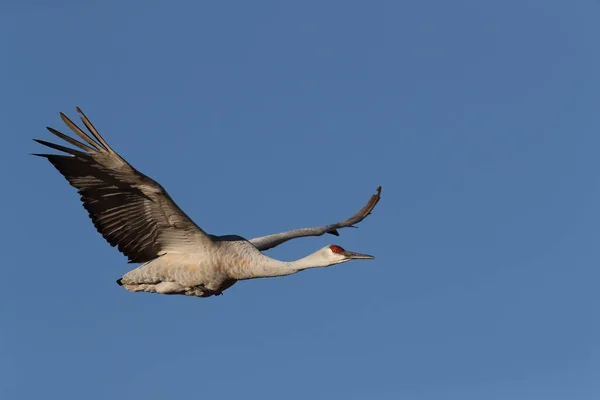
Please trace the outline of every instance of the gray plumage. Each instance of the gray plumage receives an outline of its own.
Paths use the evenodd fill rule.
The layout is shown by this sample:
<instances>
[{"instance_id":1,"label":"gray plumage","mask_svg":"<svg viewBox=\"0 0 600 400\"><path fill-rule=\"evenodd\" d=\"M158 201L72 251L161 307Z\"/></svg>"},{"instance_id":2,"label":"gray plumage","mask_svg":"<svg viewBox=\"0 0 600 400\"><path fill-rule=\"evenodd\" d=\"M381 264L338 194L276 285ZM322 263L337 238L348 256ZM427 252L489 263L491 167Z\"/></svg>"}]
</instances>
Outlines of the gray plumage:
<instances>
[{"instance_id":1,"label":"gray plumage","mask_svg":"<svg viewBox=\"0 0 600 400\"><path fill-rule=\"evenodd\" d=\"M309 268L325 267L355 259L369 259L373 256L347 251L336 245L327 246L309 256L293 262L283 262L270 258L261 252L294 238L330 234L339 235L337 230L346 227L353 227L371 213L380 198L381 186L359 213L344 221L320 227L300 229L247 240L236 235L218 236L207 234L180 209L161 185L135 169L110 147L81 110L77 108L83 123L90 134L86 133L61 112L60 116L65 123L83 142L74 139L52 128L47 128L50 132L80 150L34 138L38 143L67 154L33 154L48 159L80 194L82 203L98 232L129 259L129 263L144 263L116 281L128 290L207 297L220 294L239 280L288 275Z\"/></svg>"}]
</instances>

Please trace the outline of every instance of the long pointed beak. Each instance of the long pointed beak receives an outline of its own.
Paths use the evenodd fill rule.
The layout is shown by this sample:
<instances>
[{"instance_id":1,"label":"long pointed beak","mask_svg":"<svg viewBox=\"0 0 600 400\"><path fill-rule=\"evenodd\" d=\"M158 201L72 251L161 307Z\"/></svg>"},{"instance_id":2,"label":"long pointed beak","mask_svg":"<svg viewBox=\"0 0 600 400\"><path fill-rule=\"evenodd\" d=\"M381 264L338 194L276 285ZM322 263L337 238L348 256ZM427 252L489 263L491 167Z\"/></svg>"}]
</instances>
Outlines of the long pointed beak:
<instances>
[{"instance_id":1,"label":"long pointed beak","mask_svg":"<svg viewBox=\"0 0 600 400\"><path fill-rule=\"evenodd\" d=\"M358 253L355 252L345 251L344 255L350 259L374 259L375 257L371 255Z\"/></svg>"}]
</instances>

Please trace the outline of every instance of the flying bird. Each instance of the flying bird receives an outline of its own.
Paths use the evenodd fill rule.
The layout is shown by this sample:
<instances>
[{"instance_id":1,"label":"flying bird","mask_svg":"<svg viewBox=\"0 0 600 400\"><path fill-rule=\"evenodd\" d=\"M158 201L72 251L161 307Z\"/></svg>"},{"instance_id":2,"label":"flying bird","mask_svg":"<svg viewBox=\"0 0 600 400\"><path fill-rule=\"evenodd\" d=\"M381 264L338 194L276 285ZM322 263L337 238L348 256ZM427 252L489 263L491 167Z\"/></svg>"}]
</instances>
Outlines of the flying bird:
<instances>
[{"instance_id":1,"label":"flying bird","mask_svg":"<svg viewBox=\"0 0 600 400\"><path fill-rule=\"evenodd\" d=\"M32 154L45 158L78 190L83 205L97 230L111 246L115 246L133 263L143 264L116 281L119 285L132 292L146 292L204 297L219 295L240 280L290 275L311 268L326 267L356 259L374 259L371 255L348 251L337 245L329 245L303 258L289 262L280 261L267 256L262 252L295 238L328 234L339 236L338 229L354 226L369 215L380 199L381 187L377 188L376 192L358 213L344 221L319 227L299 229L248 240L238 235L215 236L205 232L181 210L161 185L137 170L112 149L81 110L76 108L89 135L62 113L59 114L64 122L82 141L77 140L47 126L49 131L77 149L37 139L34 141L66 154Z\"/></svg>"}]
</instances>

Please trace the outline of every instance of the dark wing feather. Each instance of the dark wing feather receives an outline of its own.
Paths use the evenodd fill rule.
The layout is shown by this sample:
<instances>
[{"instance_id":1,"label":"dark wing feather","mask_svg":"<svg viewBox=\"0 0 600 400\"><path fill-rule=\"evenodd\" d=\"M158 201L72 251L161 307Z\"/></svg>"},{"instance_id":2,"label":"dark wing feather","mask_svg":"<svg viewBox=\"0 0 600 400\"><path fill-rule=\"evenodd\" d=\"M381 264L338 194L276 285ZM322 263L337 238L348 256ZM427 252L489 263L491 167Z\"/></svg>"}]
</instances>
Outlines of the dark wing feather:
<instances>
[{"instance_id":1,"label":"dark wing feather","mask_svg":"<svg viewBox=\"0 0 600 400\"><path fill-rule=\"evenodd\" d=\"M360 222L369 215L379 201L381 192L381 186L378 186L376 194L372 195L367 204L356 214L344 221L324 226L319 227L299 229L252 239L250 241L258 250L267 250L294 238L312 236L319 236L328 233L339 236L337 229L348 227L356 227L354 225Z\"/></svg>"},{"instance_id":2,"label":"dark wing feather","mask_svg":"<svg viewBox=\"0 0 600 400\"><path fill-rule=\"evenodd\" d=\"M55 135L85 152L41 140L35 141L51 148L64 152L70 155L40 154L35 155L47 158L80 194L82 202L97 230L111 245L116 247L134 263L146 262L169 251L174 252L199 251L213 244L212 238L199 228L175 203L161 185L138 171L112 150L85 116L81 118L97 142L61 113L63 120L86 144L77 141L51 128L47 128Z\"/></svg>"}]
</instances>

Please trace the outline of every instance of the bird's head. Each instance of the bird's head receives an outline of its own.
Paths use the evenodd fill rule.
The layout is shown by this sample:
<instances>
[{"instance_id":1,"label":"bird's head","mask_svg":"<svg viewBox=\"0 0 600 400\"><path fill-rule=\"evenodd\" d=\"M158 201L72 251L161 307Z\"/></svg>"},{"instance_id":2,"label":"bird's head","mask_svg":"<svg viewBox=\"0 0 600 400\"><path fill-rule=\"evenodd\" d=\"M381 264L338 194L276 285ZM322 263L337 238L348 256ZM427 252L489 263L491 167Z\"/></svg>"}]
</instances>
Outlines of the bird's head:
<instances>
[{"instance_id":1,"label":"bird's head","mask_svg":"<svg viewBox=\"0 0 600 400\"><path fill-rule=\"evenodd\" d=\"M332 265L341 263L356 259L374 259L374 256L348 251L337 245L329 245L316 252L329 264L327 265Z\"/></svg>"}]
</instances>

